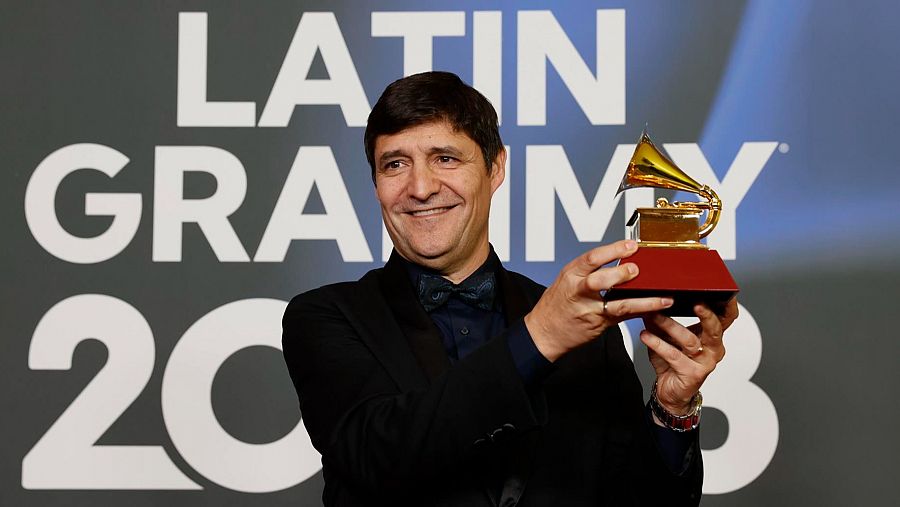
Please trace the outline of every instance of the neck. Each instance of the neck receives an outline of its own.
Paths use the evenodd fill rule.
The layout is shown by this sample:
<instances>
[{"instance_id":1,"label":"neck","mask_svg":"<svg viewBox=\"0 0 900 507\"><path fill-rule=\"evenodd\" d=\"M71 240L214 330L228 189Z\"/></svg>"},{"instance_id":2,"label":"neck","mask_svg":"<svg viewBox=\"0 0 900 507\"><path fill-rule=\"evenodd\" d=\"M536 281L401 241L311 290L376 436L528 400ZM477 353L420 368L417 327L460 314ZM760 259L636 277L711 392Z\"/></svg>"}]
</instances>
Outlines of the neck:
<instances>
[{"instance_id":1,"label":"neck","mask_svg":"<svg viewBox=\"0 0 900 507\"><path fill-rule=\"evenodd\" d=\"M455 284L462 282L472 274L487 260L490 250L489 244L486 239L469 256L456 262L452 261L448 262L446 256L431 258L409 257L399 250L395 249L396 253L407 261L435 271L443 277Z\"/></svg>"},{"instance_id":2,"label":"neck","mask_svg":"<svg viewBox=\"0 0 900 507\"><path fill-rule=\"evenodd\" d=\"M458 284L466 279L480 267L487 259L490 250L486 242L483 247L479 247L473 255L462 261L459 266L449 266L445 269L440 269L441 275L453 283Z\"/></svg>"}]
</instances>

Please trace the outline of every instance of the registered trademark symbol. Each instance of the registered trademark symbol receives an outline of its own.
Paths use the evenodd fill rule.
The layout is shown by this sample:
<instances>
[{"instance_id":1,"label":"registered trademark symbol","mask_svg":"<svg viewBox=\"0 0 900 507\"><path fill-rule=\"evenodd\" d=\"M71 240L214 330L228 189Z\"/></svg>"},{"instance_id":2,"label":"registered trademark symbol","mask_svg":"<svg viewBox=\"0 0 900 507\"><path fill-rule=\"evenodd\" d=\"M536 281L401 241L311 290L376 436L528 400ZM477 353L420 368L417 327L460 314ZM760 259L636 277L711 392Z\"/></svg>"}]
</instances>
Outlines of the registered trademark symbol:
<instances>
[{"instance_id":1,"label":"registered trademark symbol","mask_svg":"<svg viewBox=\"0 0 900 507\"><path fill-rule=\"evenodd\" d=\"M778 151L783 154L789 152L790 148L789 144L785 143L780 143L778 146Z\"/></svg>"}]
</instances>

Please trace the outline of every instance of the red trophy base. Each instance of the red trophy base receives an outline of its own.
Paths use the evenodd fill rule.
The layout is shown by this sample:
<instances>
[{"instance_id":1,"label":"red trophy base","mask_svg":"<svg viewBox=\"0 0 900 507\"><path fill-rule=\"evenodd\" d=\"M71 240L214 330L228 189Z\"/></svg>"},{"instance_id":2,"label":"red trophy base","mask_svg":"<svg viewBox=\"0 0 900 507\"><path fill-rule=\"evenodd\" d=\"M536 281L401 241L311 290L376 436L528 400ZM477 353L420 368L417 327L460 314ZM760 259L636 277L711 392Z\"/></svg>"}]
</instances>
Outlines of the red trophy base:
<instances>
[{"instance_id":1,"label":"red trophy base","mask_svg":"<svg viewBox=\"0 0 900 507\"><path fill-rule=\"evenodd\" d=\"M637 252L619 263L635 263L639 268L639 274L636 278L612 288L605 293L604 299L609 301L629 298L652 297L672 297L674 301L673 305L662 313L672 316L694 316L693 307L699 303L705 303L718 314L722 314L728 301L740 291L716 250L685 248L668 248L640 247Z\"/></svg>"}]
</instances>

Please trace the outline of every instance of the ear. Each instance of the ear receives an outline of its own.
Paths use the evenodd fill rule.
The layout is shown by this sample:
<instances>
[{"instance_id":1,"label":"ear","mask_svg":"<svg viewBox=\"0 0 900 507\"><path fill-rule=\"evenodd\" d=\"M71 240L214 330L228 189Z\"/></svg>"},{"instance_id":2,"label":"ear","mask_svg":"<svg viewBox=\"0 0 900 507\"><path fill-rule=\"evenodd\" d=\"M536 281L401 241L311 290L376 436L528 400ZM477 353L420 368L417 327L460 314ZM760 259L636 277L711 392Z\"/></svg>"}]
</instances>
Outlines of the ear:
<instances>
[{"instance_id":1,"label":"ear","mask_svg":"<svg viewBox=\"0 0 900 507\"><path fill-rule=\"evenodd\" d=\"M490 173L491 185L491 195L501 186L505 178L507 155L506 147L502 147L495 158L491 165Z\"/></svg>"}]
</instances>

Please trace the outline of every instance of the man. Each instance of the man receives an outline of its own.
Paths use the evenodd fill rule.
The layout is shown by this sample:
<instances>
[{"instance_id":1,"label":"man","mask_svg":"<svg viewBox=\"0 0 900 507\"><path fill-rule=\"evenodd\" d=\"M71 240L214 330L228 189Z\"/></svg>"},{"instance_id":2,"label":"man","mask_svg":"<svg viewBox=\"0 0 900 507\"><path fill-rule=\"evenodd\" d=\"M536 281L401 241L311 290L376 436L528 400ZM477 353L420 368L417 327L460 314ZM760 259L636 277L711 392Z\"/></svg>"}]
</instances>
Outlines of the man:
<instances>
[{"instance_id":1,"label":"man","mask_svg":"<svg viewBox=\"0 0 900 507\"><path fill-rule=\"evenodd\" d=\"M696 308L700 323L688 329L657 313L673 303L661 297L604 302L601 291L639 275L633 264L602 268L637 251L632 240L594 248L566 265L548 289L502 267L488 242L488 218L491 196L504 180L506 155L498 130L496 114L486 99L451 73L431 72L402 79L388 86L370 114L364 142L385 224L396 248L384 268L373 270L358 281L327 286L294 297L284 314L284 355L299 396L303 420L323 460L325 505L522 505L697 505L703 476L695 416L700 385L723 356L722 333L737 315L734 300L721 319L703 305ZM643 317L647 329L640 334L658 378L652 398L655 412L645 406L641 389L616 324L632 317Z\"/></svg>"}]
</instances>

